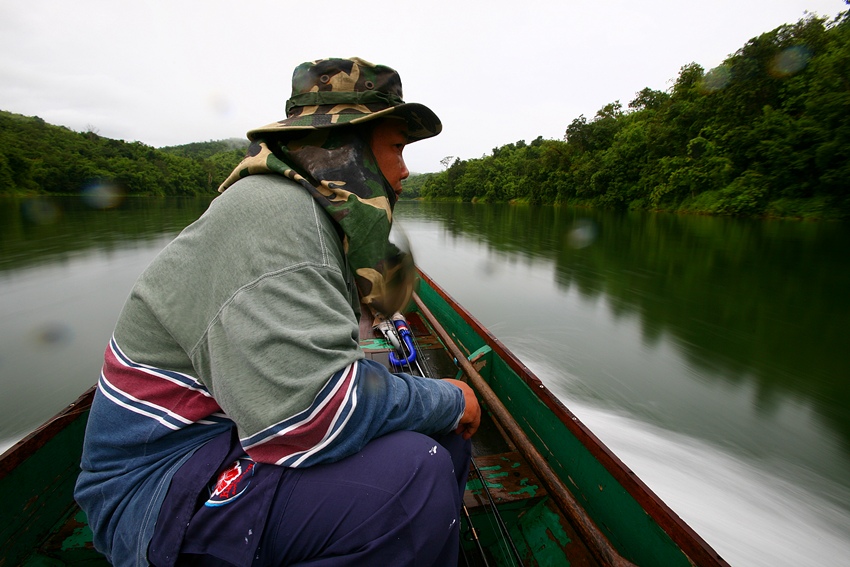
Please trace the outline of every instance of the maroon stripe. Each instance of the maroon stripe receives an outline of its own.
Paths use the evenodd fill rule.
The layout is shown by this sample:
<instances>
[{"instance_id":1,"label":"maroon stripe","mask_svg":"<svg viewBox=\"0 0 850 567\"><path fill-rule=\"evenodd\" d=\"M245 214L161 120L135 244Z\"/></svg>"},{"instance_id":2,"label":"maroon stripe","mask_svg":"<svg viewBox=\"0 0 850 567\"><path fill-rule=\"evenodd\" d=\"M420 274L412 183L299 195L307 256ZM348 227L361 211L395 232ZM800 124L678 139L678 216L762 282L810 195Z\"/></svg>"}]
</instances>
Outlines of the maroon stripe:
<instances>
[{"instance_id":1,"label":"maroon stripe","mask_svg":"<svg viewBox=\"0 0 850 567\"><path fill-rule=\"evenodd\" d=\"M189 422L196 422L214 413L221 412L221 408L213 398L157 375L124 365L117 357L110 346L106 350L104 360L103 375L116 389L143 402L153 404L178 415Z\"/></svg>"},{"instance_id":2,"label":"maroon stripe","mask_svg":"<svg viewBox=\"0 0 850 567\"><path fill-rule=\"evenodd\" d=\"M338 410L345 402L350 385L354 378L356 365L352 364L342 379L340 386L320 412L307 422L288 432L284 435L273 435L246 450L253 459L259 462L275 463L292 455L311 449L321 442L336 423ZM344 415L339 417L345 419Z\"/></svg>"}]
</instances>

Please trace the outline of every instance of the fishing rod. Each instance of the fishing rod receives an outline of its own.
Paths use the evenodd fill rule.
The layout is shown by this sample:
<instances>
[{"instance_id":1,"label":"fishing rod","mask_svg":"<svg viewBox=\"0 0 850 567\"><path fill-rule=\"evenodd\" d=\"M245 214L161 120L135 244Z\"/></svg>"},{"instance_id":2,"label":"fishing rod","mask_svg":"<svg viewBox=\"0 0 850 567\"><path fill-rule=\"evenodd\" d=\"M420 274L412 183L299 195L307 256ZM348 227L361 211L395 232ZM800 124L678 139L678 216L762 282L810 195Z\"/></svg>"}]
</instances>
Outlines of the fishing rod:
<instances>
[{"instance_id":1,"label":"fishing rod","mask_svg":"<svg viewBox=\"0 0 850 567\"><path fill-rule=\"evenodd\" d=\"M430 368L424 370L422 364L427 367L427 362L421 356L417 356L417 350L418 346L406 320L400 313L396 313L390 320L383 320L377 326L388 342L398 354L391 351L389 355L390 364L404 371L424 377L433 378ZM512 555L517 564L522 567L523 562L518 550L499 511L483 473L474 458L470 455L470 461L486 495L491 513L495 519L502 542L507 544L508 554ZM467 507L462 505L463 511L470 529L472 537L477 546L485 567L490 567ZM417 368L414 372L413 364Z\"/></svg>"},{"instance_id":2,"label":"fishing rod","mask_svg":"<svg viewBox=\"0 0 850 567\"><path fill-rule=\"evenodd\" d=\"M462 508L472 539L476 545L480 556L484 563L485 567L489 567L489 563L480 540L476 529L473 524L472 520L466 505L462 502ZM464 556L465 565L469 566L469 561L466 556L466 553L462 546L460 546Z\"/></svg>"},{"instance_id":3,"label":"fishing rod","mask_svg":"<svg viewBox=\"0 0 850 567\"><path fill-rule=\"evenodd\" d=\"M471 458L472 465L481 483L488 500L491 509L496 519L499 530L501 532L503 541L507 543L514 557L521 567L523 564L522 559L508 530L508 529L501 516L485 479L478 465L475 460Z\"/></svg>"},{"instance_id":4,"label":"fishing rod","mask_svg":"<svg viewBox=\"0 0 850 567\"><path fill-rule=\"evenodd\" d=\"M600 564L612 567L636 567L632 562L622 556L577 501L563 481L555 472L489 385L465 356L452 337L418 295L414 293L413 298L420 315L426 321L466 376L470 384L487 406L490 413L503 428L523 456L529 463L543 485L560 510L567 516Z\"/></svg>"}]
</instances>

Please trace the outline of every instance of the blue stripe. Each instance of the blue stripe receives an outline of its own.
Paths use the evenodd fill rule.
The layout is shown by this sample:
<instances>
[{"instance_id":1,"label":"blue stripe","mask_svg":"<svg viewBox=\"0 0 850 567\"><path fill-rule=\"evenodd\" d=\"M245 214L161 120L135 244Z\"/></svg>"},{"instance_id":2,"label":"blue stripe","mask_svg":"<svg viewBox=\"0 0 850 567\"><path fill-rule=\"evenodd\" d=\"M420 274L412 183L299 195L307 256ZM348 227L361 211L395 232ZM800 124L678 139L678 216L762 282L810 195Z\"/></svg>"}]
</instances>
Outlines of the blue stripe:
<instances>
[{"instance_id":1,"label":"blue stripe","mask_svg":"<svg viewBox=\"0 0 850 567\"><path fill-rule=\"evenodd\" d=\"M333 375L322 389L317 395L313 402L309 407L295 415L255 434L246 438L239 439L243 445L249 447L261 443L266 439L275 436L288 427L302 421L328 398L332 393L337 384L343 379L350 367L346 367ZM352 389L356 386L357 374L356 363L351 364L356 367L350 369L354 374L352 380ZM339 418L331 424L333 428L339 419ZM346 403L350 403L350 396Z\"/></svg>"},{"instance_id":2,"label":"blue stripe","mask_svg":"<svg viewBox=\"0 0 850 567\"><path fill-rule=\"evenodd\" d=\"M330 436L347 423L345 419L350 416L353 411L355 402L356 390L359 384L355 381L352 385L351 391L351 395L348 396L337 419L333 422L331 429L326 433L326 437Z\"/></svg>"},{"instance_id":3,"label":"blue stripe","mask_svg":"<svg viewBox=\"0 0 850 567\"><path fill-rule=\"evenodd\" d=\"M356 396L356 385L352 385L352 395L348 396L346 402L342 407L342 410L337 418L333 423L331 429L325 433L321 442L333 436L344 427L344 424L349 424L348 418L352 416L355 403L354 397ZM333 442L318 451L310 455L304 462L296 463L303 455L312 451L315 446L293 454L278 462L280 466L298 466L300 467L309 466L311 462L322 456L325 452L333 448L334 444Z\"/></svg>"}]
</instances>

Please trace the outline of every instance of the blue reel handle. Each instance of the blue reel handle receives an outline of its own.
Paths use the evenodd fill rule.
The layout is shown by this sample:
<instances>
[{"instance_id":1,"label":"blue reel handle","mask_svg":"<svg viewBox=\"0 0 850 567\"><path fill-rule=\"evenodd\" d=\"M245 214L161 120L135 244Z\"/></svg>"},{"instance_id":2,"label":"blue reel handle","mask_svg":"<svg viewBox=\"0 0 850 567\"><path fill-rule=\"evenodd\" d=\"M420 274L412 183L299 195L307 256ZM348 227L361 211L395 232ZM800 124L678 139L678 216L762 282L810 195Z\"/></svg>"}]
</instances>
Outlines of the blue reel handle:
<instances>
[{"instance_id":1,"label":"blue reel handle","mask_svg":"<svg viewBox=\"0 0 850 567\"><path fill-rule=\"evenodd\" d=\"M405 321L401 320L395 320L394 323L399 334L403 341L407 346L410 353L406 358L402 359L398 358L392 350L389 354L389 359L392 364L395 365L411 364L416 359L416 353L411 333Z\"/></svg>"}]
</instances>

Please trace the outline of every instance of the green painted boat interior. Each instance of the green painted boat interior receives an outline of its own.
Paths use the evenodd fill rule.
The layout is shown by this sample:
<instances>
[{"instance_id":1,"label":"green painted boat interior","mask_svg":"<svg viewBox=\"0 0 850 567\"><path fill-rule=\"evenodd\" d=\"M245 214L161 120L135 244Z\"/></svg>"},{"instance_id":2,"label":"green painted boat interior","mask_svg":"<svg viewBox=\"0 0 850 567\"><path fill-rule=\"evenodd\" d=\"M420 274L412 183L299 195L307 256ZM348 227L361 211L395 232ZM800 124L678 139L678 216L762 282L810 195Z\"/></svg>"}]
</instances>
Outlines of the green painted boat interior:
<instances>
[{"instance_id":1,"label":"green painted boat interior","mask_svg":"<svg viewBox=\"0 0 850 567\"><path fill-rule=\"evenodd\" d=\"M428 280L423 279L418 290L419 296L461 349L472 359L479 358L476 368L500 399L509 407L511 414L560 478L568 484L568 488L623 557L638 565L691 566L693 562L644 508L612 475L593 453L565 425L508 361L494 352L494 348L509 352L499 342L486 334L471 315L458 312ZM551 518L546 528L552 536L551 541L557 541L561 523ZM544 563L540 565L561 565L565 563ZM498 565L513 565L510 561ZM540 390L543 384L535 384Z\"/></svg>"},{"instance_id":2,"label":"green painted boat interior","mask_svg":"<svg viewBox=\"0 0 850 567\"><path fill-rule=\"evenodd\" d=\"M617 458L595 448L598 441L583 439L583 426L496 340L491 337L469 314L455 308L445 294L425 277L417 290L420 298L502 401L541 455L620 554L637 565L687 566L704 563L698 559L692 561L658 521L659 515L647 511L647 501L634 496L635 489L626 487L631 473L618 461L621 473L606 460ZM517 566L516 555L527 566L599 566L601 557L580 536L581 531L545 489L532 466L505 433L504 428L485 407L481 428L472 440L475 465L471 470L465 493L461 529L461 566ZM0 486L5 502L0 513L0 567L22 566L105 565L105 559L93 549L85 514L73 503L72 492L78 470L83 436L92 392L88 392L47 424L5 453L0 461ZM407 316L421 358L432 377L460 378L462 373L427 318L415 310ZM378 336L361 340L365 356L389 366L390 346ZM502 535L499 518L511 536L513 550Z\"/></svg>"},{"instance_id":3,"label":"green painted boat interior","mask_svg":"<svg viewBox=\"0 0 850 567\"><path fill-rule=\"evenodd\" d=\"M0 491L5 501L0 514L0 567L26 566L107 565L106 561L92 546L92 535L83 512L77 507L72 497L74 484L78 475L82 444L91 396L90 391L68 407L59 415L5 453L0 470Z\"/></svg>"}]
</instances>

